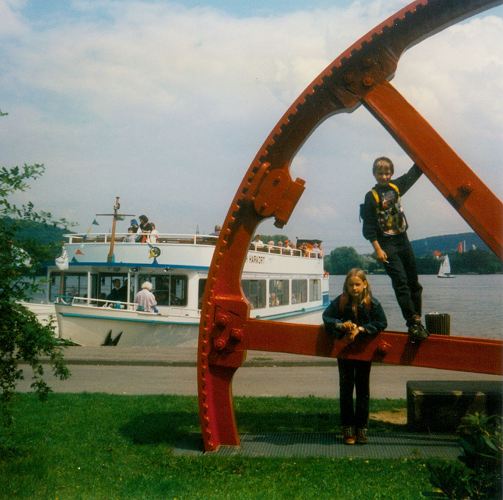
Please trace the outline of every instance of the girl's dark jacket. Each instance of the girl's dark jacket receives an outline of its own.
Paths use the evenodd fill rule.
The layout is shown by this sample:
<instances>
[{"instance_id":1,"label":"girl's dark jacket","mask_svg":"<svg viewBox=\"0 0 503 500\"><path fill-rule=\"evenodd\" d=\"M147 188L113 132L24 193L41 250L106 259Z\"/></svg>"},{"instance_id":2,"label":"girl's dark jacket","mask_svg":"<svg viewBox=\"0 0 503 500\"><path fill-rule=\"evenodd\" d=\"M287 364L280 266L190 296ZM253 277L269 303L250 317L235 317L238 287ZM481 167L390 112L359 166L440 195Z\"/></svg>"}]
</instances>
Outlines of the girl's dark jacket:
<instances>
[{"instance_id":1,"label":"girl's dark jacket","mask_svg":"<svg viewBox=\"0 0 503 500\"><path fill-rule=\"evenodd\" d=\"M385 314L381 305L377 299L372 298L370 307L366 307L363 303L358 305L358 317L355 317L351 307L351 299L349 299L344 307L340 310L340 302L342 295L333 300L323 313L323 320L325 327L327 333L340 336L344 333L341 330L342 323L349 320L365 329L366 334L371 335L375 335L384 330L387 326L387 320Z\"/></svg>"}]
</instances>

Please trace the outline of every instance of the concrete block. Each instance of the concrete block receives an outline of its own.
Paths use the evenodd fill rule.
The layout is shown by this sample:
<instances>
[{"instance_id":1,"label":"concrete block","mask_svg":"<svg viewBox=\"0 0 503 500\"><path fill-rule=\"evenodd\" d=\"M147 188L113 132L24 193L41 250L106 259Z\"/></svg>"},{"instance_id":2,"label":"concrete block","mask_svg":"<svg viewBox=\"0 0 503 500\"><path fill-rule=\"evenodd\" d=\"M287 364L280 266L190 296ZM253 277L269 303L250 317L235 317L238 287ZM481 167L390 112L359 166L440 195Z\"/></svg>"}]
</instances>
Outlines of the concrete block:
<instances>
[{"instance_id":1,"label":"concrete block","mask_svg":"<svg viewBox=\"0 0 503 500\"><path fill-rule=\"evenodd\" d=\"M502 415L502 405L503 383L498 381L408 381L406 386L407 390L407 425L409 430L416 431L445 432L454 433L465 415L475 412Z\"/></svg>"}]
</instances>

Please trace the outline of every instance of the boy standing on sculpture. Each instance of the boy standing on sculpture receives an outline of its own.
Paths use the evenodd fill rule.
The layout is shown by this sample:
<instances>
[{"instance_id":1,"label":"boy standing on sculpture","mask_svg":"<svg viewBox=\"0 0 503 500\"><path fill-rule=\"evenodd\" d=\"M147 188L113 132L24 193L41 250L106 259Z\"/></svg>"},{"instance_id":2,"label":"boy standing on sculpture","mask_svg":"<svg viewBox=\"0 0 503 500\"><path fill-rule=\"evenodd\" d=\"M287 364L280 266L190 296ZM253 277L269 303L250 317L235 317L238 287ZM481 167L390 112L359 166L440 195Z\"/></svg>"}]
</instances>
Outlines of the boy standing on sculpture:
<instances>
[{"instance_id":1,"label":"boy standing on sculpture","mask_svg":"<svg viewBox=\"0 0 503 500\"><path fill-rule=\"evenodd\" d=\"M401 206L401 195L405 194L419 178L422 173L418 166L414 164L408 172L391 182L395 170L392 161L386 157L378 157L373 164L373 174L377 183L366 195L361 212L363 223L363 236L369 240L375 251L377 259L383 263L386 273L390 276L395 294L403 316L406 322L411 340L415 341L427 338L428 334L421 321L422 295L422 287L418 280L415 257L407 235L408 224Z\"/></svg>"}]
</instances>

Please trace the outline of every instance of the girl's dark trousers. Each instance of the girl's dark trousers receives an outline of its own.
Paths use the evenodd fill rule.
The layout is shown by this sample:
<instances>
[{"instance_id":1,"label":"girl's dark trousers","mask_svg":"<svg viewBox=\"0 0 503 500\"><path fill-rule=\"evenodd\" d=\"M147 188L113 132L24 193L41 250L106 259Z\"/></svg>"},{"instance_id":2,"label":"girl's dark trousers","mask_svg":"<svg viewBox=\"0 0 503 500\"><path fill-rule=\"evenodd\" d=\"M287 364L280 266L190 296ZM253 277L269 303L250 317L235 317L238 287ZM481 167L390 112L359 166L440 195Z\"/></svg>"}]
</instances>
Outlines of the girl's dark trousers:
<instances>
[{"instance_id":1,"label":"girl's dark trousers","mask_svg":"<svg viewBox=\"0 0 503 500\"><path fill-rule=\"evenodd\" d=\"M369 399L370 395L369 384L371 365L370 361L351 360L338 358L339 379L340 393L340 404L341 422L342 426L354 426L357 428L366 428L368 425L369 411ZM353 391L356 386L356 406L353 405Z\"/></svg>"}]
</instances>

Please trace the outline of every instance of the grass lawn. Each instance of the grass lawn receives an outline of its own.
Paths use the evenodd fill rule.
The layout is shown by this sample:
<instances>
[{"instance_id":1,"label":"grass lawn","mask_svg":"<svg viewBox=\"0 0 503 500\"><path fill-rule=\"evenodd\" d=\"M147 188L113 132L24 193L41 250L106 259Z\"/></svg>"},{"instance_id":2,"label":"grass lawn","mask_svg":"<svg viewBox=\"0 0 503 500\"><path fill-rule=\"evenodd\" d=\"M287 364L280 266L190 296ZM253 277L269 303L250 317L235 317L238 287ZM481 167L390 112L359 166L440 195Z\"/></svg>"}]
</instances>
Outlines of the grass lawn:
<instances>
[{"instance_id":1,"label":"grass lawn","mask_svg":"<svg viewBox=\"0 0 503 500\"><path fill-rule=\"evenodd\" d=\"M213 455L175 456L172 451L176 444L199 433L196 398L179 396L121 396L85 394L51 394L47 402L39 402L32 394L20 394L15 404L15 422L12 430L18 449L14 455L0 457L0 498L66 499L71 498L284 498L413 499L435 496L424 460L379 460L316 458L269 458L221 457ZM235 398L236 412L240 432L334 432L338 430L338 401L316 398ZM401 410L406 405L404 400L371 401L371 412ZM371 433L394 432L398 426L381 422L371 422Z\"/></svg>"}]
</instances>

